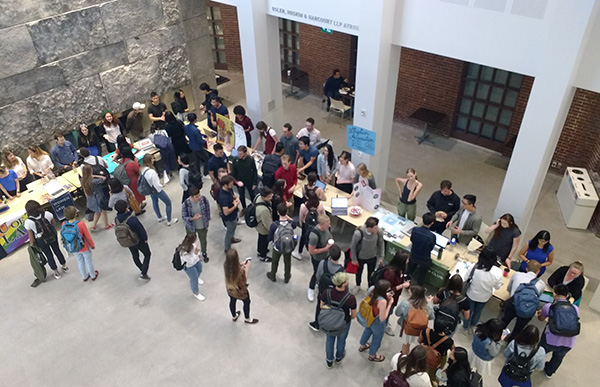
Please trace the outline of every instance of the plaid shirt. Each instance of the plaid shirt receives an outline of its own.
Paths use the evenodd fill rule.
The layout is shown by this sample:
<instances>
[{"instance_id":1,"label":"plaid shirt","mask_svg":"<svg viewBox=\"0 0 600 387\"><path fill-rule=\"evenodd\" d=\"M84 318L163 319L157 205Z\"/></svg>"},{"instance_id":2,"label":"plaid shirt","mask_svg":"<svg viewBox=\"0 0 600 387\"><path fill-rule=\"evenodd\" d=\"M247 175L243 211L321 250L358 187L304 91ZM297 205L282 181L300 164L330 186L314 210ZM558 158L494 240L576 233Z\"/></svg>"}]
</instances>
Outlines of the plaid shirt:
<instances>
[{"instance_id":1,"label":"plaid shirt","mask_svg":"<svg viewBox=\"0 0 600 387\"><path fill-rule=\"evenodd\" d=\"M196 230L194 223L191 219L195 214L193 213L191 198L187 198L184 202L182 206L182 217L185 223L186 229L192 232ZM210 213L210 209L209 204L205 196L202 195L200 201L200 210L204 223L204 228L207 229L211 218Z\"/></svg>"}]
</instances>

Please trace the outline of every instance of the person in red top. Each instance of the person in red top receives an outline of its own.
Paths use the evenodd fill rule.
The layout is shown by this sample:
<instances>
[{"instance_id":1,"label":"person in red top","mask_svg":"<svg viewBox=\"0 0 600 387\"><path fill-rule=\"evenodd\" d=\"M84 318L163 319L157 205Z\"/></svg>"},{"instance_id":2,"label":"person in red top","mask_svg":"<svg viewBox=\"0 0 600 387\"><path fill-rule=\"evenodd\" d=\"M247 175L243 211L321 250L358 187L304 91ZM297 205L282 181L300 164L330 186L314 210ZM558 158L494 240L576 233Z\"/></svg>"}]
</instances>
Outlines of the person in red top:
<instances>
[{"instance_id":1,"label":"person in red top","mask_svg":"<svg viewBox=\"0 0 600 387\"><path fill-rule=\"evenodd\" d=\"M275 130L270 127L262 121L256 123L256 127L259 131L259 136L256 141L253 148L255 150L264 137L265 141L265 147L264 154L266 155L274 153L275 149L275 144L279 141Z\"/></svg>"},{"instance_id":2,"label":"person in red top","mask_svg":"<svg viewBox=\"0 0 600 387\"><path fill-rule=\"evenodd\" d=\"M247 146L250 147L251 145L251 132L255 129L251 120L246 114L244 107L238 105L234 107L233 111L235 115L235 123L241 125L244 130L247 142Z\"/></svg>"},{"instance_id":3,"label":"person in red top","mask_svg":"<svg viewBox=\"0 0 600 387\"><path fill-rule=\"evenodd\" d=\"M383 278L391 283L391 288L394 292L392 306L390 310L390 315L393 313L394 309L397 305L398 301L403 289L410 287L410 281L406 272L406 268L409 257L408 253L402 250L398 250L393 257L383 275ZM385 330L386 335L394 336L394 328L389 323L389 315L388 320Z\"/></svg>"},{"instance_id":4,"label":"person in red top","mask_svg":"<svg viewBox=\"0 0 600 387\"><path fill-rule=\"evenodd\" d=\"M139 193L137 189L138 181L140 174L140 168L139 164L136 160L132 160L128 158L124 158L120 160L123 164L127 163L125 166L125 170L127 174L131 181L128 186L132 191L137 201L145 207L145 197ZM128 163L127 161L132 161Z\"/></svg>"},{"instance_id":5,"label":"person in red top","mask_svg":"<svg viewBox=\"0 0 600 387\"><path fill-rule=\"evenodd\" d=\"M296 166L292 164L289 155L281 155L281 160L282 166L278 168L275 174L275 180L284 179L286 183L284 195L284 200L289 201L292 197L297 184L298 179L297 174L297 170Z\"/></svg>"},{"instance_id":6,"label":"person in red top","mask_svg":"<svg viewBox=\"0 0 600 387\"><path fill-rule=\"evenodd\" d=\"M78 228L84 243L83 247L78 252L73 252L78 262L78 266L84 282L90 280L95 281L98 277L99 272L94 268L92 260L92 254L91 250L95 249L95 245L91 236L85 223L77 220L77 209L73 206L65 207L64 214L66 220L63 224L63 228L67 224L74 224ZM63 231L61 230L61 236Z\"/></svg>"}]
</instances>

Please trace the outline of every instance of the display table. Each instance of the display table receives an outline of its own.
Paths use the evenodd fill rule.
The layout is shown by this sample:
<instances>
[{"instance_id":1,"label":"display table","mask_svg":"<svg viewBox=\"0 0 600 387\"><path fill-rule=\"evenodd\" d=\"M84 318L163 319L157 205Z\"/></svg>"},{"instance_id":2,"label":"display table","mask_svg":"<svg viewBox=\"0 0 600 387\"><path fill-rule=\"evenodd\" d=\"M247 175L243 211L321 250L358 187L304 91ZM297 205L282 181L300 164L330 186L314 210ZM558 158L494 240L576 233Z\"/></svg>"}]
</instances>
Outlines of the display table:
<instances>
[{"instance_id":1,"label":"display table","mask_svg":"<svg viewBox=\"0 0 600 387\"><path fill-rule=\"evenodd\" d=\"M159 148L154 147L144 150L140 150L138 146L139 142L135 142L132 148L134 155L138 160L138 162L141 166L143 159L143 157L147 154L157 155L160 156ZM110 174L112 174L119 164L119 162L112 159L116 152L112 152L102 157L107 164L107 169ZM148 140L149 139L143 139L139 141Z\"/></svg>"}]
</instances>

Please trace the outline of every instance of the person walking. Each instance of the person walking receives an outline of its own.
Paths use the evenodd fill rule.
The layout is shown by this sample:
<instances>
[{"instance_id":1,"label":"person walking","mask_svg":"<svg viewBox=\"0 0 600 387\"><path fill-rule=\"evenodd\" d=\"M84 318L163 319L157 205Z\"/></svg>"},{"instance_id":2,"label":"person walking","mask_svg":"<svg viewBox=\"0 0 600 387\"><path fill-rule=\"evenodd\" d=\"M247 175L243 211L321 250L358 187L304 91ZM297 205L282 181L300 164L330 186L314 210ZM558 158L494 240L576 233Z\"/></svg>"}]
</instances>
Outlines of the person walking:
<instances>
[{"instance_id":1,"label":"person walking","mask_svg":"<svg viewBox=\"0 0 600 387\"><path fill-rule=\"evenodd\" d=\"M160 182L158 174L154 168L154 157L150 154L146 154L143 159L140 179L146 179L147 182L154 191L150 194L152 201L154 211L157 217L157 222L162 222L166 220L166 225L170 226L177 223L178 219L171 217L172 208L170 199ZM161 200L166 206L166 217L162 217L158 201Z\"/></svg>"},{"instance_id":2,"label":"person walking","mask_svg":"<svg viewBox=\"0 0 600 387\"><path fill-rule=\"evenodd\" d=\"M190 197L185 200L182 205L182 218L185 224L186 233L197 234L201 249L202 259L205 263L209 263L209 258L207 255L207 239L209 223L211 219L210 206L206 197L202 195L197 187L193 186L189 188Z\"/></svg>"},{"instance_id":3,"label":"person walking","mask_svg":"<svg viewBox=\"0 0 600 387\"><path fill-rule=\"evenodd\" d=\"M376 353L380 347L389 313L393 303L393 292L391 288L391 284L386 280L380 280L375 284L373 288L369 290L370 304L373 313L374 319L370 325L365 327L361 336L358 351L363 352L369 350L368 361L381 362L385 360L385 356ZM368 342L372 335L372 342Z\"/></svg>"},{"instance_id":4,"label":"person walking","mask_svg":"<svg viewBox=\"0 0 600 387\"><path fill-rule=\"evenodd\" d=\"M28 231L29 242L31 246L36 246L43 252L47 259L49 265L53 272L55 279L60 279L61 275L57 267L54 257L56 257L61 265L62 273L68 273L69 271L65 258L59 247L56 230L53 225L54 216L51 212L45 211L37 201L29 200L25 205L25 209L28 217L24 222L24 228Z\"/></svg>"},{"instance_id":5,"label":"person walking","mask_svg":"<svg viewBox=\"0 0 600 387\"><path fill-rule=\"evenodd\" d=\"M385 251L383 234L383 230L378 227L379 219L373 217L369 217L364 224L355 230L353 234L350 246L352 262L358 266L356 274L356 286L361 287L363 270L365 265L367 266L367 277L368 287L372 286L372 275L377 265L383 265L383 260Z\"/></svg>"},{"instance_id":6,"label":"person walking","mask_svg":"<svg viewBox=\"0 0 600 387\"><path fill-rule=\"evenodd\" d=\"M140 271L139 280L149 280L152 278L147 275L151 256L151 252L148 243L148 236L144 227L137 217L128 209L128 205L126 201L120 200L116 202L114 209L118 212L115 221L117 224L115 231L117 238L121 245L126 244L130 251L134 262ZM121 229L125 227L125 241L121 241ZM141 263L139 257L141 251L145 259Z\"/></svg>"},{"instance_id":7,"label":"person walking","mask_svg":"<svg viewBox=\"0 0 600 387\"><path fill-rule=\"evenodd\" d=\"M285 203L279 203L277 210L279 220L272 223L269 229L268 242L273 241L273 255L271 265L271 270L266 275L272 282L276 282L276 276L281 256L283 256L284 266L284 282L288 283L291 278L291 259L292 251L294 251L297 240L297 236L295 235L293 230L297 227L297 223L287 214L287 207Z\"/></svg>"},{"instance_id":8,"label":"person walking","mask_svg":"<svg viewBox=\"0 0 600 387\"><path fill-rule=\"evenodd\" d=\"M314 290L317 282L316 276L320 261L327 259L329 250L334 242L331 234L329 230L330 228L330 218L326 215L319 215L317 219L317 226L310 231L308 245L308 250L311 256L311 260L313 268L313 274L310 280L307 292L307 297L310 302L313 302L315 298L315 294Z\"/></svg>"},{"instance_id":9,"label":"person walking","mask_svg":"<svg viewBox=\"0 0 600 387\"><path fill-rule=\"evenodd\" d=\"M198 238L195 233L188 233L182 242L177 248L181 261L184 266L184 270L190 280L190 286L193 293L194 297L200 301L204 301L205 297L199 292L199 285L203 285L204 281L200 277L202 270L202 258L200 254L200 248L197 243Z\"/></svg>"},{"instance_id":10,"label":"person walking","mask_svg":"<svg viewBox=\"0 0 600 387\"><path fill-rule=\"evenodd\" d=\"M539 344L540 334L538 328L532 325L528 325L520 334L515 337L515 340L511 341L504 351L505 360L505 364L498 379L498 381L502 387L530 387L532 386L530 377L534 370L544 368L544 364L546 352Z\"/></svg>"},{"instance_id":11,"label":"person walking","mask_svg":"<svg viewBox=\"0 0 600 387\"><path fill-rule=\"evenodd\" d=\"M334 288L324 289L320 290L320 309L342 308L346 325L340 334L336 336L328 334L326 340L326 364L329 369L333 368L334 356L334 348L335 350L335 362L340 363L344 358L346 354L345 348L348 334L350 329L351 321L357 317L357 302L355 296L348 291L348 275L344 272L338 272L333 275L331 279Z\"/></svg>"},{"instance_id":12,"label":"person walking","mask_svg":"<svg viewBox=\"0 0 600 387\"><path fill-rule=\"evenodd\" d=\"M219 191L218 202L221 212L220 210L221 217L226 228L224 243L225 254L231 248L231 244L241 242L241 240L234 237L237 226L238 218L238 208L240 201L238 197L233 192L233 188L235 180L231 175L225 175L220 182L221 187Z\"/></svg>"},{"instance_id":13,"label":"person walking","mask_svg":"<svg viewBox=\"0 0 600 387\"><path fill-rule=\"evenodd\" d=\"M426 276L428 271L432 264L431 253L436 244L436 238L433 232L431 232L430 227L434 224L435 216L430 213L425 213L422 218L423 223L422 226L413 228L410 238L412 244L408 266L408 272L415 280L418 285L424 286Z\"/></svg>"},{"instance_id":14,"label":"person walking","mask_svg":"<svg viewBox=\"0 0 600 387\"><path fill-rule=\"evenodd\" d=\"M425 295L425 291L423 287L416 285L411 285L409 289L409 298L401 302L395 312L399 318L398 323L401 327L400 337L402 346L402 353L406 355L409 353L411 344L417 344L421 331L427 327L429 320L434 320L434 312L432 307Z\"/></svg>"},{"instance_id":15,"label":"person walking","mask_svg":"<svg viewBox=\"0 0 600 387\"><path fill-rule=\"evenodd\" d=\"M64 209L65 220L62 224L61 233L61 239L66 250L73 253L77 259L79 270L84 282L90 280L95 281L100 273L94 267L92 260L92 254L91 250L95 249L95 245L85 223L77 220L78 210L73 206L69 206Z\"/></svg>"},{"instance_id":16,"label":"person walking","mask_svg":"<svg viewBox=\"0 0 600 387\"><path fill-rule=\"evenodd\" d=\"M229 249L226 253L224 268L226 288L230 299L229 307L234 323L239 318L240 312L236 310L237 299L243 301L244 321L248 324L256 324L260 320L250 317L250 297L248 289L248 274L251 264L251 257L246 258L245 262L240 264L239 256L236 249Z\"/></svg>"}]
</instances>

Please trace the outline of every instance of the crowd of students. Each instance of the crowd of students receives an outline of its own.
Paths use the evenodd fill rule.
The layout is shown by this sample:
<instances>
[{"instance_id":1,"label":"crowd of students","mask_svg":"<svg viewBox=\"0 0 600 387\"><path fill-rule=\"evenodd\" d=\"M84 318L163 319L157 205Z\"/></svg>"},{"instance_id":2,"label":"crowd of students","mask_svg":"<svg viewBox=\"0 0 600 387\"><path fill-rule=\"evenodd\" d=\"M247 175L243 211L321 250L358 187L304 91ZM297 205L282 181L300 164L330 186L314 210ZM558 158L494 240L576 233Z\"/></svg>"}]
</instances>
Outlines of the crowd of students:
<instances>
[{"instance_id":1,"label":"crowd of students","mask_svg":"<svg viewBox=\"0 0 600 387\"><path fill-rule=\"evenodd\" d=\"M506 364L498 380L504 386L529 385L531 371L542 367L546 376L551 377L574 342L576 334L567 336L556 320L559 315L572 322L579 310L567 300L570 295L578 304L583 286L583 266L579 261L556 271L548 281L554 290L554 301L526 313L522 309L531 289L538 298L545 286L539 278L554 258L548 231L541 231L517 253L522 262L514 265L521 234L511 215L506 213L484 231L492 237L465 279L456 274L432 297L426 297L424 283L436 237L432 233L450 229L451 237L465 244L477 235L482 221L475 209L476 197L468 193L460 200L446 179L427 202L428 212L422 216L422 226L413 228L411 253L399 252L384 266L384 238L378 219L371 217L354 232L346 254L334 241L330 228L330 218L322 206L326 196L316 181L334 185L349 194L357 181L376 189L376 182L364 163L354 167L346 150L335 156L332 145L323 141L313 118L306 119L306 125L295 137L288 122L283 127L281 136L264 122L255 124L259 134L254 149L264 140L265 153L260 178L249 148L254 125L241 106L234 107L235 121L244 127L248 143L237 146L237 156L229 160L221 144L214 144L211 158L206 152L207 141L194 126L199 116L188 111L183 92L178 90L172 114L153 92L148 112L152 121L151 138L160 151L164 167L162 184L151 154L144 155L140 166L118 118L109 111L103 112L103 137L119 166L109 175L98 137L84 125L80 126L79 151L58 132L50 157L38 147L30 147L27 165L11 151L5 152L0 170L0 186L7 197L19 196L28 179L63 172L81 164L81 183L91 221L90 229L79 220L76 207L65 208L65 219L58 234L53 225L54 216L32 200L25 205L29 219L24 223L29 235L32 257L45 257L56 279L70 270L58 243L75 255L83 281L96 281L100 272L92 264L93 234L102 219L105 230L113 229L118 243L129 250L141 280L147 281L151 254L146 229L138 217L145 212L146 196L150 196L156 220L170 226L179 220L172 216L172 202L163 187L177 169L182 190L181 216L186 233L176 251L173 265L188 274L192 296L204 302L200 289L203 264L209 263L207 235L211 219L210 203L201 191L205 174L211 179L210 195L216 201L223 228L224 274L233 322L242 314L236 308L237 300L242 300L245 323L254 324L259 320L251 317L248 279L251 257L241 262L238 252L231 245L242 241L234 235L240 223L257 230L257 259L271 263L265 277L275 283L282 256L284 284L292 279L292 257L302 261L304 248L308 251L313 270L307 289L307 300L316 302L314 319L308 324L312 330L325 332L326 365L329 369L346 357L346 341L352 320L357 318L364 328L357 348L369 361L382 362L386 357L379 352L384 335L396 335L389 318L394 314L399 318L401 352L392 357L392 372L383 383L390 386L404 379L409 386L469 386L473 378L489 376L490 362L501 352L504 340ZM416 216L416 200L423 187L412 167L404 178L395 179L400 195L397 213L413 221ZM513 275L508 286L510 295L499 317L482 323L479 318L493 291L502 285L503 266L519 266L520 272ZM216 114L229 114L214 90L205 84L201 86L207 97L199 112L207 111L209 127L216 127ZM461 320L466 334L474 333L471 350L455 346L452 337ZM127 123L133 139L144 134L135 121L145 107L137 102ZM528 322L537 314L540 319L550 319L549 328L542 333ZM355 295L361 286L365 264L368 285L365 298L359 302ZM308 176L300 198L294 198L299 176ZM355 291L349 291L350 275L345 271L352 265L355 270ZM503 330L516 318L515 326L509 335ZM32 286L45 282L45 274L37 277ZM116 213L113 225L106 213L114 209ZM408 297L400 302L402 290L407 289ZM545 363L545 352L553 352L552 358ZM164 217L159 201L166 207Z\"/></svg>"}]
</instances>

